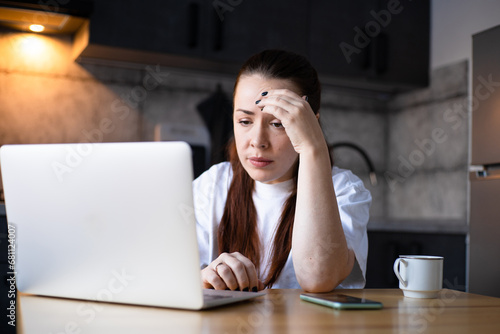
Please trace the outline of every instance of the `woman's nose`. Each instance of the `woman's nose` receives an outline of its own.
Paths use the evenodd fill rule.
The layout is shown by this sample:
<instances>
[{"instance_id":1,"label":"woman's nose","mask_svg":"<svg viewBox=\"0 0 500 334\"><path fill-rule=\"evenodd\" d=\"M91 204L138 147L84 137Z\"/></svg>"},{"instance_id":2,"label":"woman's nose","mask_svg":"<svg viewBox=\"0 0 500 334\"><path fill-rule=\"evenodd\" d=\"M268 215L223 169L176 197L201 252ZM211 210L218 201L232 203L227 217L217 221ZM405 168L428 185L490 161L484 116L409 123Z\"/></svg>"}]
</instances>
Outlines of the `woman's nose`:
<instances>
[{"instance_id":1,"label":"woman's nose","mask_svg":"<svg viewBox=\"0 0 500 334\"><path fill-rule=\"evenodd\" d=\"M251 143L251 146L255 148L264 149L268 147L269 143L268 136L265 130L259 125L257 125L253 127Z\"/></svg>"}]
</instances>

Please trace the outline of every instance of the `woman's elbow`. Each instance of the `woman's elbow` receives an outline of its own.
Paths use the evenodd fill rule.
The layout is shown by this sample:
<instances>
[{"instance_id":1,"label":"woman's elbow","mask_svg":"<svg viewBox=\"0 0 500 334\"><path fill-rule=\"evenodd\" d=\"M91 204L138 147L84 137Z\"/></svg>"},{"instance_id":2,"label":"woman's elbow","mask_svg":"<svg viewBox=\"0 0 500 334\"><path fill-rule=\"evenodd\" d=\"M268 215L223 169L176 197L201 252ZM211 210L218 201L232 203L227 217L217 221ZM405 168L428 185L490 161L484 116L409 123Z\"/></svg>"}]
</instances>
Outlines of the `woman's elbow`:
<instances>
[{"instance_id":1,"label":"woman's elbow","mask_svg":"<svg viewBox=\"0 0 500 334\"><path fill-rule=\"evenodd\" d=\"M302 279L304 280L298 280L301 287L304 291L311 293L322 293L329 292L335 289L347 276L346 274L337 273L334 275L328 275L328 277L323 276L321 277Z\"/></svg>"},{"instance_id":2,"label":"woman's elbow","mask_svg":"<svg viewBox=\"0 0 500 334\"><path fill-rule=\"evenodd\" d=\"M335 289L336 285L321 283L318 284L314 283L309 282L301 284L300 284L302 289L306 292L313 293L324 293L329 292Z\"/></svg>"},{"instance_id":3,"label":"woman's elbow","mask_svg":"<svg viewBox=\"0 0 500 334\"><path fill-rule=\"evenodd\" d=\"M323 273L315 273L317 274L303 276L297 275L297 279L301 288L307 292L314 293L320 293L329 292L333 290L348 277L351 272L354 266L350 263L348 265L329 273L321 272Z\"/></svg>"},{"instance_id":4,"label":"woman's elbow","mask_svg":"<svg viewBox=\"0 0 500 334\"><path fill-rule=\"evenodd\" d=\"M355 253L350 249L348 249L344 257L339 259L344 261L335 261L335 264L327 264L311 261L300 263L294 267L301 269L296 271L296 277L299 284L303 290L313 293L319 293L332 291L343 281L348 277L353 269L355 261Z\"/></svg>"}]
</instances>

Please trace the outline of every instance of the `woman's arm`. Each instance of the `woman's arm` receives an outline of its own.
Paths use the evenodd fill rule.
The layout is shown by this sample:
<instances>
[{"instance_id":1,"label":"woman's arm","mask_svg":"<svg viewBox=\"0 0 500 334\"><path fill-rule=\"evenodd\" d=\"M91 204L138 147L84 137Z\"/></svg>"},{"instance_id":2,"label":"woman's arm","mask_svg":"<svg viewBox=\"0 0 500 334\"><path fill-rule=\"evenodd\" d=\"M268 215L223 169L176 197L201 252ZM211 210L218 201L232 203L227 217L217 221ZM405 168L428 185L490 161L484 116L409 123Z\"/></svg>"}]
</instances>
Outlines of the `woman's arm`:
<instances>
[{"instance_id":1,"label":"woman's arm","mask_svg":"<svg viewBox=\"0 0 500 334\"><path fill-rule=\"evenodd\" d=\"M311 150L300 154L300 159L297 194L296 210L292 242L293 252L293 260L298 282L304 290L318 292L331 291L347 277L351 271L354 263L354 252L348 248L341 222L332 180L330 162L327 148L323 150Z\"/></svg>"},{"instance_id":2,"label":"woman's arm","mask_svg":"<svg viewBox=\"0 0 500 334\"><path fill-rule=\"evenodd\" d=\"M281 121L289 138L295 150L299 155L299 170L295 219L292 240L293 260L296 276L299 283L304 290L314 292L322 292L331 291L348 276L352 269L354 262L354 252L348 249L341 222L332 179L330 160L327 145L317 119L307 102L302 98L290 90L270 90L267 95L259 104L263 111L272 114Z\"/></svg>"}]
</instances>

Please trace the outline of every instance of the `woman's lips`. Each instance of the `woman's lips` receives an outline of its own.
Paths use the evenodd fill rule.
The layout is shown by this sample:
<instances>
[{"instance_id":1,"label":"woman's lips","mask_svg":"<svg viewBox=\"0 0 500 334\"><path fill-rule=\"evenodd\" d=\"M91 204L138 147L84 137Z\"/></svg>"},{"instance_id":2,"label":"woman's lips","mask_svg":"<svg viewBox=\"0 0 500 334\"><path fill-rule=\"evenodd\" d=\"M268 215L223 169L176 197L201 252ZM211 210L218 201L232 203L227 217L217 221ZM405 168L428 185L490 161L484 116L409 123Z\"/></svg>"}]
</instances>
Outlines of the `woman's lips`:
<instances>
[{"instance_id":1,"label":"woman's lips","mask_svg":"<svg viewBox=\"0 0 500 334\"><path fill-rule=\"evenodd\" d=\"M273 161L271 160L259 157L252 157L250 158L249 159L250 163L256 167L265 167L272 163Z\"/></svg>"}]
</instances>

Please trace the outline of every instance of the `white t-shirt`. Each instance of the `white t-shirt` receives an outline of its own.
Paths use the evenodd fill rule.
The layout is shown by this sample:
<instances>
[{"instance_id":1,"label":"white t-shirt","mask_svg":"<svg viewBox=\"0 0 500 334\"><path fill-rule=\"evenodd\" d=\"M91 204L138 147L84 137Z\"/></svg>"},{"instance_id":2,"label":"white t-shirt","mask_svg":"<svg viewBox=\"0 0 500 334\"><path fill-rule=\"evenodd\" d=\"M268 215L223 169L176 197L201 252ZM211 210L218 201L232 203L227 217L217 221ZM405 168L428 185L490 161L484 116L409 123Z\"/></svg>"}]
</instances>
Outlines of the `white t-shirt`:
<instances>
[{"instance_id":1,"label":"white t-shirt","mask_svg":"<svg viewBox=\"0 0 500 334\"><path fill-rule=\"evenodd\" d=\"M337 198L341 220L348 247L354 251L356 258L356 262L350 275L340 284L338 288L363 288L365 284L366 265L368 249L367 227L371 197L370 193L364 186L361 180L350 171L333 167L332 172L332 179ZM224 162L213 166L197 178L193 183L195 211L201 267L204 268L219 256L217 236L219 223L223 214L228 192L232 178L232 169L229 162ZM269 258L275 231L280 220L281 210L293 187L293 180L273 184L266 184L256 181L253 199L257 214L257 222L262 249L266 250L260 266L263 270L260 275L261 280L266 277ZM292 260L293 247L287 261L273 288L288 289L301 289L296 277ZM333 246L326 241L323 246L326 252Z\"/></svg>"}]
</instances>

